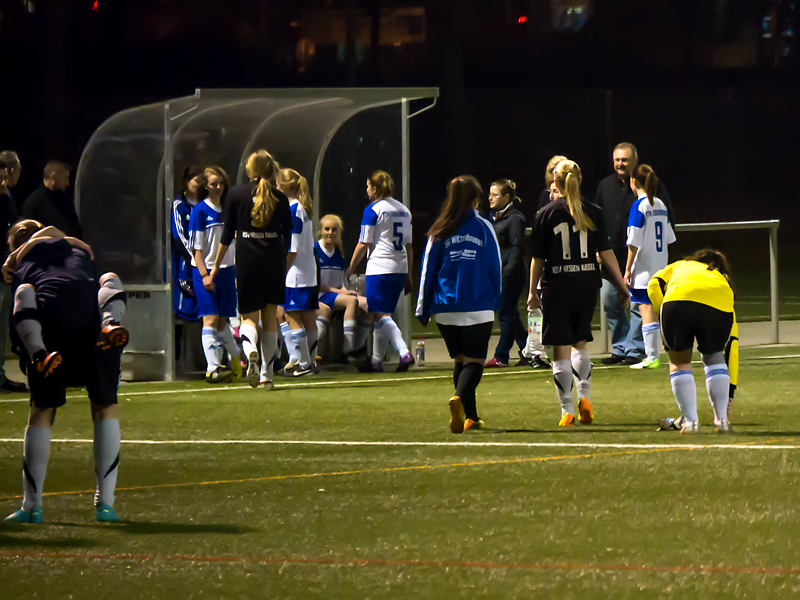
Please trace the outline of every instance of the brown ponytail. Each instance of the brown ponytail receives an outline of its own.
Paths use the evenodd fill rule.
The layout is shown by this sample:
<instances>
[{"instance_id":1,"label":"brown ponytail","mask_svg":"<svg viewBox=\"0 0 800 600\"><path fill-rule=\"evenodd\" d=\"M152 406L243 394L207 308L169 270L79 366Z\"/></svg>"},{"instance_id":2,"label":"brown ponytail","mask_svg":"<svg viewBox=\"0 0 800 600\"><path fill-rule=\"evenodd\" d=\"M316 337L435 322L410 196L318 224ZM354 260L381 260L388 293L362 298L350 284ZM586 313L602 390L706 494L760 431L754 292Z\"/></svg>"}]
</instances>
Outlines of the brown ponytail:
<instances>
[{"instance_id":1,"label":"brown ponytail","mask_svg":"<svg viewBox=\"0 0 800 600\"><path fill-rule=\"evenodd\" d=\"M271 155L265 150L259 150L249 157L246 166L246 172L251 181L256 183L254 194L254 204L251 214L252 223L254 227L262 228L269 224L278 202L271 181L279 167Z\"/></svg>"},{"instance_id":2,"label":"brown ponytail","mask_svg":"<svg viewBox=\"0 0 800 600\"><path fill-rule=\"evenodd\" d=\"M390 175L387 172L378 170L372 173L369 178L369 181L376 191L377 199L384 199L392 196L394 192L394 182Z\"/></svg>"},{"instance_id":3,"label":"brown ponytail","mask_svg":"<svg viewBox=\"0 0 800 600\"><path fill-rule=\"evenodd\" d=\"M648 164L640 164L635 169L632 176L636 185L637 189L645 191L649 203L652 207L654 198L658 188L658 179L653 169Z\"/></svg>"}]
</instances>

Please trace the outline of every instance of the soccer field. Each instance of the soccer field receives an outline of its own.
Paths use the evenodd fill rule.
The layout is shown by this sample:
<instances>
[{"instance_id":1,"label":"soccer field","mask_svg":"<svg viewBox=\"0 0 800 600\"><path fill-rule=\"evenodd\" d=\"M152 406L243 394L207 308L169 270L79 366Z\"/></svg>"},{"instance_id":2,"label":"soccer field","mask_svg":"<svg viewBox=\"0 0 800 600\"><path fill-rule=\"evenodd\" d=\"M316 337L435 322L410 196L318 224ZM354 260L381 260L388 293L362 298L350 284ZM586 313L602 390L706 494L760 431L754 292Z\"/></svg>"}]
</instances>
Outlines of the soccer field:
<instances>
[{"instance_id":1,"label":"soccer field","mask_svg":"<svg viewBox=\"0 0 800 600\"><path fill-rule=\"evenodd\" d=\"M731 436L714 435L700 365L695 365L702 431L691 437L656 430L657 418L677 415L666 368L642 372L596 366L592 380L596 423L561 431L551 373L519 369L488 372L478 392L479 412L491 429L459 436L449 434L447 402L453 385L445 367L416 370L406 376L340 374L292 382L268 394L238 385L214 389L201 382L126 385L119 390L123 442L116 504L122 523L97 524L91 507L94 479L88 403L80 392L57 415L45 492L44 525L0 525L1 598L416 598L796 598L800 592L800 491L800 406L797 401L800 347L785 347L744 349ZM28 404L3 398L0 402L0 495L5 515L19 504L22 443Z\"/></svg>"}]
</instances>

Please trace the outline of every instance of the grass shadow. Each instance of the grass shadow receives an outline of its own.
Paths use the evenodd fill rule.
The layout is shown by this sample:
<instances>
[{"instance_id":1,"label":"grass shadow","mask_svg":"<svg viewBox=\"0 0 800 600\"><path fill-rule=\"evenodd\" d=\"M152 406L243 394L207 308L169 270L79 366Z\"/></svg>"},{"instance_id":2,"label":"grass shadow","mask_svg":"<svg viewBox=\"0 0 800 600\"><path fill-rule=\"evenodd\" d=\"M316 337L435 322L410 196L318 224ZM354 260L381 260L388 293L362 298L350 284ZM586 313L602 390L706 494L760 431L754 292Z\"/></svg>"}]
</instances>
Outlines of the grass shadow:
<instances>
[{"instance_id":1,"label":"grass shadow","mask_svg":"<svg viewBox=\"0 0 800 600\"><path fill-rule=\"evenodd\" d=\"M11 536L0 533L0 548L32 548L63 549L90 548L96 545L92 540L81 538L51 539L45 539ZM13 525L6 525L2 528L6 531L30 532L33 526L26 524L15 524Z\"/></svg>"}]
</instances>

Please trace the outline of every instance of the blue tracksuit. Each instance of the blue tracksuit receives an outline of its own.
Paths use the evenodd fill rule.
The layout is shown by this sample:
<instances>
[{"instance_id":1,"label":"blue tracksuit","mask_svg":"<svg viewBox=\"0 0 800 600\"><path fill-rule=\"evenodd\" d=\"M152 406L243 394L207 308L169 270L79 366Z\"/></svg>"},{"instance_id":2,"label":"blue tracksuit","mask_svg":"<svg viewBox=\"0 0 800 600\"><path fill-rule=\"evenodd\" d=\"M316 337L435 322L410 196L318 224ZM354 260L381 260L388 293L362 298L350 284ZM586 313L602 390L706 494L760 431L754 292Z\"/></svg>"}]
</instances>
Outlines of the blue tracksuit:
<instances>
[{"instance_id":1,"label":"blue tracksuit","mask_svg":"<svg viewBox=\"0 0 800 600\"><path fill-rule=\"evenodd\" d=\"M491 223L475 212L469 214L457 232L442 240L429 239L423 258L419 294L416 315L423 324L427 323L432 314L449 313L463 313L496 312L499 308L501 289L501 259L499 246Z\"/></svg>"}]
</instances>

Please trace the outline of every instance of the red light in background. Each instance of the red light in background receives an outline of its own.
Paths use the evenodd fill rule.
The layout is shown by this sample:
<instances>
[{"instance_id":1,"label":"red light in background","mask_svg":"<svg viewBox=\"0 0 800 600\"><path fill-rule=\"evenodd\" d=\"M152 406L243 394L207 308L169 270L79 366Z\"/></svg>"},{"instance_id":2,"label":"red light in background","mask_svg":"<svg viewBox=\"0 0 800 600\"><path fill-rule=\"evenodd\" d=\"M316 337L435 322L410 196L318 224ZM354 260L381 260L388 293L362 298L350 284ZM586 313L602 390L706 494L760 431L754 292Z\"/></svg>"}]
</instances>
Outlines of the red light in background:
<instances>
[{"instance_id":1,"label":"red light in background","mask_svg":"<svg viewBox=\"0 0 800 600\"><path fill-rule=\"evenodd\" d=\"M98 10L98 0L95 0L92 6L92 10L93 12L97 12Z\"/></svg>"},{"instance_id":2,"label":"red light in background","mask_svg":"<svg viewBox=\"0 0 800 600\"><path fill-rule=\"evenodd\" d=\"M528 22L527 21L527 16L520 16L518 19L518 23L521 24Z\"/></svg>"}]
</instances>

